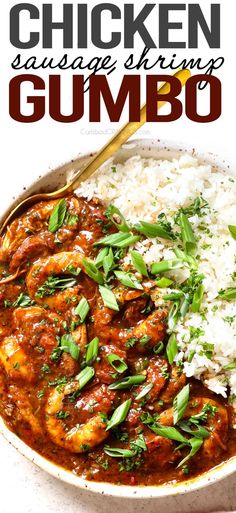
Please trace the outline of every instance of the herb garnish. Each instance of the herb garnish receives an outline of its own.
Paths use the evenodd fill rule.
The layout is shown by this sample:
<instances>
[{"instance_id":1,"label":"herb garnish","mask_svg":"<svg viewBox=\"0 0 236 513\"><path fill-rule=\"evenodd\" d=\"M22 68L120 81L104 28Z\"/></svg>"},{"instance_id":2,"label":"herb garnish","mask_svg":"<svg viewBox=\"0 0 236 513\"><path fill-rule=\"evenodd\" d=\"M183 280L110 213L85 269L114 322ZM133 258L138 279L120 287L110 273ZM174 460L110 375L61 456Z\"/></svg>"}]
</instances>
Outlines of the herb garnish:
<instances>
[{"instance_id":1,"label":"herb garnish","mask_svg":"<svg viewBox=\"0 0 236 513\"><path fill-rule=\"evenodd\" d=\"M63 197L55 207L52 212L49 221L48 229L51 233L55 233L63 224L65 219L67 206L66 208L66 201Z\"/></svg>"},{"instance_id":2,"label":"herb garnish","mask_svg":"<svg viewBox=\"0 0 236 513\"><path fill-rule=\"evenodd\" d=\"M104 304L106 307L115 311L119 311L119 306L117 302L116 298L113 292L108 288L100 285L99 288L100 293L102 297Z\"/></svg>"},{"instance_id":3,"label":"herb garnish","mask_svg":"<svg viewBox=\"0 0 236 513\"><path fill-rule=\"evenodd\" d=\"M52 361L56 361L59 359L63 352L69 353L73 359L77 361L79 358L80 353L80 349L78 345L76 343L74 337L70 334L65 334L59 339L58 344L58 346L52 350L51 359Z\"/></svg>"},{"instance_id":4,"label":"herb garnish","mask_svg":"<svg viewBox=\"0 0 236 513\"><path fill-rule=\"evenodd\" d=\"M84 323L85 320L89 312L90 308L89 304L86 298L84 297L82 297L79 303L75 309L75 314L79 316L81 324Z\"/></svg>"},{"instance_id":5,"label":"herb garnish","mask_svg":"<svg viewBox=\"0 0 236 513\"><path fill-rule=\"evenodd\" d=\"M52 295L57 291L55 290L64 290L67 288L71 288L75 286L77 282L75 278L64 278L56 276L49 276L42 286L39 287L36 294L37 297L41 298Z\"/></svg>"},{"instance_id":6,"label":"herb garnish","mask_svg":"<svg viewBox=\"0 0 236 513\"><path fill-rule=\"evenodd\" d=\"M115 427L120 424L125 420L130 408L132 400L130 399L129 399L116 408L117 409L113 412L112 416L109 421L108 421L106 430L109 430Z\"/></svg>"},{"instance_id":7,"label":"herb garnish","mask_svg":"<svg viewBox=\"0 0 236 513\"><path fill-rule=\"evenodd\" d=\"M124 217L118 208L113 205L109 205L105 213L106 217L112 222L119 231L127 233L128 231L129 233L129 227Z\"/></svg>"}]
</instances>

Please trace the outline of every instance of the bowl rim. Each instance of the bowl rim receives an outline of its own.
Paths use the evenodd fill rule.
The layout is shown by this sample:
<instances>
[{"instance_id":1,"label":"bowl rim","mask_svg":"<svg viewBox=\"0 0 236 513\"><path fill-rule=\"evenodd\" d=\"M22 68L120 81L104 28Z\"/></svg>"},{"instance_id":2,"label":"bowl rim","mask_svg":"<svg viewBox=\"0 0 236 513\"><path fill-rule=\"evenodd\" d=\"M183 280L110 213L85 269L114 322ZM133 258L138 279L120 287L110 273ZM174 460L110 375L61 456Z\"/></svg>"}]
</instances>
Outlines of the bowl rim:
<instances>
[{"instance_id":1,"label":"bowl rim","mask_svg":"<svg viewBox=\"0 0 236 513\"><path fill-rule=\"evenodd\" d=\"M233 457L210 470L194 478L178 483L169 483L165 485L147 486L138 486L120 485L103 482L89 481L84 479L46 459L17 437L7 426L0 415L0 432L9 443L22 455L41 469L45 471L52 476L68 484L76 486L78 488L113 497L126 498L146 499L159 498L181 495L190 492L196 491L209 485L215 483L232 474L236 471L236 456ZM200 162L207 163L228 173L229 171L233 173L229 162L215 154L201 150L200 145L196 144L199 150L188 144L151 138L141 139L132 139L120 148L115 157L119 160L119 154L127 155L123 158L125 159L132 155L133 150L138 150L138 154L146 154L155 152L160 153L159 158L172 158L186 153L198 158ZM84 164L95 151L88 154L80 155L71 161L47 172L38 180L31 181L24 192L21 191L17 196L18 200L22 199L31 193L35 192L43 187L47 188L53 177L59 177L63 182L68 174L74 171L78 164ZM5 215L4 211L1 215L1 218Z\"/></svg>"}]
</instances>

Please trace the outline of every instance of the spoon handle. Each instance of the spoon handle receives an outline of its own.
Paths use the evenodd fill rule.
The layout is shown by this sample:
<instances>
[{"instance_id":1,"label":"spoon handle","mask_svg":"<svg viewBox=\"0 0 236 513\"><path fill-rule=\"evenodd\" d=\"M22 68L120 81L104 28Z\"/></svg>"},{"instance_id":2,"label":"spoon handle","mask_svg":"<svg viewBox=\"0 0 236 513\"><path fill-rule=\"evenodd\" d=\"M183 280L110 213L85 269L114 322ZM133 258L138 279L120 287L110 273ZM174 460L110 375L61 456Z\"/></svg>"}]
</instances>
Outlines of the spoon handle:
<instances>
[{"instance_id":1,"label":"spoon handle","mask_svg":"<svg viewBox=\"0 0 236 513\"><path fill-rule=\"evenodd\" d=\"M99 152L95 154L83 170L79 170L73 178L70 184L68 184L60 190L60 194L61 194L67 191L71 192L75 190L81 183L87 179L105 162L125 143L126 143L133 134L146 123L146 104L141 108L140 115L140 121L136 122L129 122L122 127L113 137L113 138L106 143ZM183 88L191 74L187 68L183 70L179 70L174 76L179 79ZM170 91L170 83L166 83L158 90L159 94L167 95ZM165 105L166 101L163 100L158 102L158 109ZM55 197L58 196L59 191L55 191Z\"/></svg>"},{"instance_id":2,"label":"spoon handle","mask_svg":"<svg viewBox=\"0 0 236 513\"><path fill-rule=\"evenodd\" d=\"M146 104L141 108L140 115L140 121L136 122L129 122L122 128L113 137L98 153L96 153L84 168L77 171L71 182L66 184L65 186L55 191L46 193L39 193L24 199L18 204L11 206L0 226L0 237L7 226L16 216L21 214L25 209L30 207L38 201L49 200L59 198L68 192L71 192L77 189L81 182L87 179L122 146L122 144L126 143L129 139L146 121ZM191 75L189 69L179 70L174 76L179 79L180 82L183 87ZM167 95L170 91L170 83L166 83L158 90L159 94ZM158 109L165 105L167 101L163 100L158 102Z\"/></svg>"}]
</instances>

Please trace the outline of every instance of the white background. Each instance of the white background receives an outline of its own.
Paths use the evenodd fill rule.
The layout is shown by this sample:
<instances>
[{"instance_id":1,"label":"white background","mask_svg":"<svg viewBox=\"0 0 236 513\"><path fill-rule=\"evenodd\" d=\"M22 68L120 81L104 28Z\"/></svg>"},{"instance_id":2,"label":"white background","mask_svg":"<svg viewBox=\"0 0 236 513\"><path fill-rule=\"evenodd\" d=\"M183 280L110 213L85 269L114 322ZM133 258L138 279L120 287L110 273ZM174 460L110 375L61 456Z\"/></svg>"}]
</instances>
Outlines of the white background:
<instances>
[{"instance_id":1,"label":"white background","mask_svg":"<svg viewBox=\"0 0 236 513\"><path fill-rule=\"evenodd\" d=\"M20 51L25 56L37 55L38 59L48 56L58 58L68 52L71 59L82 54L88 62L94 55L103 56L109 52L96 50L91 44L88 50L63 50L60 35L54 37L54 50L42 50L40 46L32 50L22 51L12 47L9 42L9 10L17 1L5 0L0 4L0 37L2 51L0 81L1 151L1 212L8 205L12 198L39 175L81 153L99 148L127 118L127 109L119 123L110 123L104 111L101 124L88 124L87 94L85 115L79 122L67 125L54 122L46 115L42 121L34 124L19 124L11 119L8 112L8 83L16 72L11 71L10 63ZM17 508L18 513L46 513L75 512L104 513L113 509L114 513L125 507L128 513L135 510L140 512L147 508L152 513L158 509L170 512L205 511L236 509L235 477L230 478L208 490L177 499L133 503L96 497L91 494L83 493L57 482L29 464L0 438L0 453L1 513L10 513ZM175 50L166 52L157 49L152 51L156 57L161 53L167 56L177 52L179 58L201 57L206 61L213 57L225 56L226 61L224 66L216 75L221 79L223 88L223 111L220 120L210 124L199 124L191 122L183 115L181 119L173 123L147 124L137 136L142 137L151 137L179 141L217 153L236 165L235 150L235 71L234 67L235 53L235 32L236 4L235 0L221 0L222 12L222 41L220 50L210 50L204 40L200 38L201 50ZM71 104L71 73L63 71L63 110L69 113ZM153 37L158 43L158 10L156 6L147 25ZM183 21L183 30L178 35L172 34L175 39L186 40L187 36L186 13L180 13L171 19ZM108 78L115 92L117 90L123 71L121 66ZM119 48L110 52L113 58L124 62L132 50L122 50L122 44ZM55 20L60 20L62 0L54 0ZM200 4L208 17L210 0L202 0ZM137 37L135 43L135 54L139 54L144 46ZM137 0L135 5L138 12L145 3ZM113 22L114 31L120 29L120 22ZM88 0L89 9L99 2ZM206 108L205 94L201 99L202 108ZM34 4L40 8L43 3L39 0L34 0ZM48 73L44 72L43 76L47 88ZM25 18L23 31L27 31L28 23ZM39 28L40 22L34 22L33 29ZM123 0L116 3L122 8ZM161 71L157 69L150 72L155 74ZM110 27L110 21L106 20L106 27ZM145 91L143 87L143 102L145 99ZM186 3L196 3L192 0ZM175 0L171 3L180 3Z\"/></svg>"}]
</instances>

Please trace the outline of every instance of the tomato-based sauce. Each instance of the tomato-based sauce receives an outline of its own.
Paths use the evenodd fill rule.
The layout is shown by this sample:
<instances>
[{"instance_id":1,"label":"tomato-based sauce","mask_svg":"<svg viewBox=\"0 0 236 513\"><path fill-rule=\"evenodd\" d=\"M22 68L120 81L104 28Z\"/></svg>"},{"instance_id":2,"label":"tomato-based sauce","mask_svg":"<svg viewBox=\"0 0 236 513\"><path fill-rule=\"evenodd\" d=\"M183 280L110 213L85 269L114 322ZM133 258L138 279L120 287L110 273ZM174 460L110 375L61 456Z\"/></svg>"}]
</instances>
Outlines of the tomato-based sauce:
<instances>
[{"instance_id":1,"label":"tomato-based sauce","mask_svg":"<svg viewBox=\"0 0 236 513\"><path fill-rule=\"evenodd\" d=\"M232 408L227 401L209 391L198 381L186 378L181 365L174 364L167 349L167 308L155 307L149 291L158 286L153 277L132 267L125 268L124 258L137 234L133 230L129 244L127 231L118 231L117 226L106 214L106 208L97 200L89 201L72 194L64 199L37 204L13 222L2 239L0 251L0 412L8 427L27 444L46 458L86 479L131 485L154 485L187 479L210 469L236 454L236 438Z\"/></svg>"}]
</instances>

